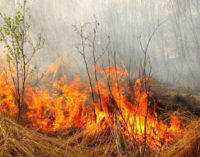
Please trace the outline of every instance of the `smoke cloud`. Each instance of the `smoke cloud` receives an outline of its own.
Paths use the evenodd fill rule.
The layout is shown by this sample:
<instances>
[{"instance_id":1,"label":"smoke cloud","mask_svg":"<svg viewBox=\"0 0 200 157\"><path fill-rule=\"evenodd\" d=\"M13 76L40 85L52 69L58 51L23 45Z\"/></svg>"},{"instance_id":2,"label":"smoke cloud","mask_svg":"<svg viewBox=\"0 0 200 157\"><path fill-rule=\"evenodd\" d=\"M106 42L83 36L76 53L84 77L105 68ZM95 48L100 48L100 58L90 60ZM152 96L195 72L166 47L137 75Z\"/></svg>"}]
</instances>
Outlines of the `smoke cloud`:
<instances>
[{"instance_id":1,"label":"smoke cloud","mask_svg":"<svg viewBox=\"0 0 200 157\"><path fill-rule=\"evenodd\" d=\"M83 69L83 66L81 58L74 48L74 44L78 41L78 37L74 31L72 25L80 25L84 23L93 21L94 14L100 25L98 41L100 43L105 43L105 36L110 36L109 52L116 52L120 63L124 65L126 68L131 67L132 71L136 69L143 56L140 43L145 47L152 33L159 24L163 23L158 29L153 37L149 46L148 53L150 57L152 66L152 74L160 80L176 84L181 82L190 81L196 82L196 84L199 84L200 70L199 72L200 54L199 52L200 48L199 37L200 31L200 4L199 0L170 0L166 1L162 0L102 0L58 0L29 0L29 5L31 17L31 32L33 36L41 31L45 38L45 46L37 56L36 62L47 65L53 62L57 58L62 55L66 56L69 65L70 65L74 68ZM0 0L0 11L11 14L16 7L17 0Z\"/></svg>"}]
</instances>

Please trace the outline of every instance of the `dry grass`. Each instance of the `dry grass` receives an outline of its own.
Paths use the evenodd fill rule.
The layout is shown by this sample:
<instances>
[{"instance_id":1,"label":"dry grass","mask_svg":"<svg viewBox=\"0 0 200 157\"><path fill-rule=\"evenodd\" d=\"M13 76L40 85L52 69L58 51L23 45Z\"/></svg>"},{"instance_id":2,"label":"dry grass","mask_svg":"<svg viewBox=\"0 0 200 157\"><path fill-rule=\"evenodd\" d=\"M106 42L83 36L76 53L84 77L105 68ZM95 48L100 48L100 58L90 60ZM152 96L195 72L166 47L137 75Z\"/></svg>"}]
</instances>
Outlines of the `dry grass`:
<instances>
[{"instance_id":1,"label":"dry grass","mask_svg":"<svg viewBox=\"0 0 200 157\"><path fill-rule=\"evenodd\" d=\"M46 135L40 134L32 130L26 128L9 119L2 116L0 118L0 156L3 157L34 157L38 156L43 157L60 157L64 156L65 152L65 148L61 145L63 144L60 140L48 137Z\"/></svg>"},{"instance_id":2,"label":"dry grass","mask_svg":"<svg viewBox=\"0 0 200 157\"><path fill-rule=\"evenodd\" d=\"M104 134L99 135L99 137L95 136L95 137L88 136L82 131L73 128L52 134L48 133L49 135L42 133L37 132L31 129L25 127L21 125L7 117L0 115L0 157L84 157L86 156L90 157L95 156L112 156L114 150L116 146L112 139L112 136Z\"/></svg>"},{"instance_id":3,"label":"dry grass","mask_svg":"<svg viewBox=\"0 0 200 157\"><path fill-rule=\"evenodd\" d=\"M182 138L171 146L166 150L163 152L161 156L166 157L199 157L200 155L200 120L196 120L192 122L191 123L191 124L186 127L183 138Z\"/></svg>"},{"instance_id":4,"label":"dry grass","mask_svg":"<svg viewBox=\"0 0 200 157\"><path fill-rule=\"evenodd\" d=\"M65 157L114 157L121 156L123 157L134 156L134 153L129 150L121 151L120 153L119 146L119 142L116 136L112 135L112 130L107 130L101 134L97 136L93 137L86 134L82 131L75 128L70 128L66 130L63 130L53 134L51 133L46 134L35 131L33 129L27 128L11 119L0 115L0 157ZM160 157L196 157L200 156L200 119L196 120L192 119L190 123L185 129L183 138L182 138L172 145L168 146L162 153L161 151ZM155 156L155 152L148 150L146 154L147 157Z\"/></svg>"},{"instance_id":5,"label":"dry grass","mask_svg":"<svg viewBox=\"0 0 200 157\"><path fill-rule=\"evenodd\" d=\"M43 157L86 157L84 156L92 157L105 157L122 156L124 157L133 156L133 152L126 152L119 154L116 140L113 135L110 134L110 130L102 134L97 137L86 136L83 131L72 128L56 134L52 137L46 135L27 128L6 117L0 116L0 157L37 157L35 156ZM164 152L161 153L160 157L198 157L200 154L200 120L194 120L191 124L186 127L185 132L183 138L167 148ZM153 152L148 154L147 156L152 156Z\"/></svg>"}]
</instances>

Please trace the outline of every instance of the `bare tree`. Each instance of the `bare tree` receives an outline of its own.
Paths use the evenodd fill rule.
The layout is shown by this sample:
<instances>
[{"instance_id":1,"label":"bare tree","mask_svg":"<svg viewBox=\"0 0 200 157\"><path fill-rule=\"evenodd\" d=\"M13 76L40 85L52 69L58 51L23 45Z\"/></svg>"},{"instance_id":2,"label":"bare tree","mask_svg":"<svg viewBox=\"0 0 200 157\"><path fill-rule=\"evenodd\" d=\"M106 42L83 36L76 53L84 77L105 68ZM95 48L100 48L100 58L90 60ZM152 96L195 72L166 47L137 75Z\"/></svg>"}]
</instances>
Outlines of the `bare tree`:
<instances>
[{"instance_id":1,"label":"bare tree","mask_svg":"<svg viewBox=\"0 0 200 157\"><path fill-rule=\"evenodd\" d=\"M90 85L92 96L93 101L95 102L95 92L98 96L101 108L101 95L100 90L98 84L97 86L98 82L97 69L96 69L98 61L99 61L106 52L107 48L109 44L109 36L108 39L108 43L105 48L103 46L102 51L98 52L99 51L97 45L97 37L99 26L100 25L95 16L94 17L94 22L88 22L84 24L79 27L73 24L74 30L78 35L80 38L80 43L76 43L75 46L75 47L80 55L82 56L85 66L86 70ZM92 60L92 63L94 67L94 73L92 74L90 71L89 63L90 59L91 56ZM94 88L96 84L97 91L96 93ZM94 75L94 83L93 81L93 77ZM91 31L87 30L89 29L93 31Z\"/></svg>"},{"instance_id":2,"label":"bare tree","mask_svg":"<svg viewBox=\"0 0 200 157\"><path fill-rule=\"evenodd\" d=\"M151 70L152 70L150 57L148 53L149 46L151 42L153 37L160 27L165 21L164 21L160 23L159 23L151 34L149 38L145 47L143 45L140 38L141 38L141 36L139 37L139 41L141 49L144 55L143 60L141 66L141 76L143 85L143 89L146 94L147 94L147 99L149 103L150 101L150 95L149 95L151 90L151 86L150 86L148 78L152 77L151 76ZM146 148L147 136L147 122L149 107L150 107L148 104L147 109L145 114L144 135L144 144L143 149L140 156L143 157L145 157ZM147 68L149 68L149 71L147 71Z\"/></svg>"}]
</instances>

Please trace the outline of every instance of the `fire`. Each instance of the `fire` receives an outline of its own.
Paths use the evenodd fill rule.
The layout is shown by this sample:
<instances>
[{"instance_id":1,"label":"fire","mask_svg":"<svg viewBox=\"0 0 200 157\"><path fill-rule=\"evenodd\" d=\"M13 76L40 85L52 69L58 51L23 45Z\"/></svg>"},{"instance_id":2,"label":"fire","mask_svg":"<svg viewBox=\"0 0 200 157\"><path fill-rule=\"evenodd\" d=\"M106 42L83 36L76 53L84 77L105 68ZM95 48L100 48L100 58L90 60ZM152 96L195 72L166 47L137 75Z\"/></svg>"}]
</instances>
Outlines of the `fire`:
<instances>
[{"instance_id":1,"label":"fire","mask_svg":"<svg viewBox=\"0 0 200 157\"><path fill-rule=\"evenodd\" d=\"M85 108L84 104L88 96L84 91L81 91L80 86L81 84L79 79L78 78L69 84L64 84L64 80L62 78L59 82L55 82L53 85L55 91L56 90L61 95L51 95L47 89L41 89L37 88L33 89L34 88L29 88L27 93L28 93L26 103L29 110L29 112L27 112L27 116L34 121L34 125L41 128L41 129L54 131L58 129L71 127L72 126L80 126L84 121Z\"/></svg>"},{"instance_id":2,"label":"fire","mask_svg":"<svg viewBox=\"0 0 200 157\"><path fill-rule=\"evenodd\" d=\"M13 114L17 112L17 108L15 104L15 101L12 90L14 89L13 83L12 85L10 82L10 80L8 80L6 75L5 71L1 71L3 72L0 75L0 111L3 113L9 113Z\"/></svg>"},{"instance_id":3,"label":"fire","mask_svg":"<svg viewBox=\"0 0 200 157\"><path fill-rule=\"evenodd\" d=\"M128 74L124 69L116 67L110 67L102 68L98 67L93 67L100 75L94 90L95 92L95 100L92 100L91 95L91 90L87 83L81 81L78 77L69 83L62 78L58 81L53 83L52 88L48 89L36 87L27 87L25 103L27 104L28 111L26 114L34 126L43 130L47 130L54 131L71 127L73 126L81 128L87 133L93 135L99 134L108 128L120 127L121 132L128 138L134 139L138 142L142 142L146 139L147 146L149 146L156 149L161 147L163 143L166 145L173 142L173 136L181 136L182 132L182 127L180 121L177 117L172 116L170 125L158 119L158 115L153 108L157 105L158 101L151 100L151 92L143 86L151 80L148 78L143 78L136 80L134 86L132 88L135 93L130 93L129 87L125 83L125 78ZM9 111L16 111L16 107L14 104L14 98L12 93L9 89L9 85L5 83L5 80L3 72L0 77L0 82L1 94L0 92L1 105L0 110L5 113ZM120 124L120 126L116 125L116 121Z\"/></svg>"}]
</instances>

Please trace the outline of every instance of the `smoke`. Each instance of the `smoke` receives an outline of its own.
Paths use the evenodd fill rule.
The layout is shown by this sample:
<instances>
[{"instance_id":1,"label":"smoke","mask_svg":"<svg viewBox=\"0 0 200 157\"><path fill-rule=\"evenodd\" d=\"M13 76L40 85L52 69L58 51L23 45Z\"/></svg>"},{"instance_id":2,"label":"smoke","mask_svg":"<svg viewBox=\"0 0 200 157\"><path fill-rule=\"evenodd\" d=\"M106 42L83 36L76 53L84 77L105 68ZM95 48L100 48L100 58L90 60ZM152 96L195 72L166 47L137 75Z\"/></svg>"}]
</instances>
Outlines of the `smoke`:
<instances>
[{"instance_id":1,"label":"smoke","mask_svg":"<svg viewBox=\"0 0 200 157\"><path fill-rule=\"evenodd\" d=\"M152 75L161 80L167 82L172 82L175 84L182 82L193 80L199 84L198 78L200 77L199 67L200 55L199 51L200 47L199 39L200 27L200 4L199 0L170 0L166 1L160 0L102 0L104 1L98 0L51 0L29 0L29 4L31 15L31 22L32 28L31 33L34 35L41 31L45 38L45 46L38 55L36 61L47 65L52 62L58 57L63 55L67 56L68 64L75 68L83 69L83 66L81 58L74 48L74 44L78 41L78 37L74 31L72 25L79 25L84 23L93 21L95 15L100 24L98 42L106 44L104 36L110 36L110 42L109 51L117 53L118 62L127 68L130 66L133 72L135 71L143 57L140 42L145 47L151 34L160 23L164 22L158 29L153 37L149 46L148 53L151 59L152 71ZM17 1L7 0L0 0L0 7L1 11L8 12L12 11L15 7Z\"/></svg>"}]
</instances>

